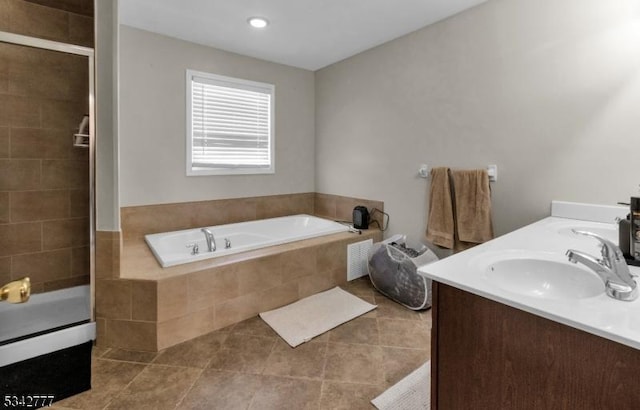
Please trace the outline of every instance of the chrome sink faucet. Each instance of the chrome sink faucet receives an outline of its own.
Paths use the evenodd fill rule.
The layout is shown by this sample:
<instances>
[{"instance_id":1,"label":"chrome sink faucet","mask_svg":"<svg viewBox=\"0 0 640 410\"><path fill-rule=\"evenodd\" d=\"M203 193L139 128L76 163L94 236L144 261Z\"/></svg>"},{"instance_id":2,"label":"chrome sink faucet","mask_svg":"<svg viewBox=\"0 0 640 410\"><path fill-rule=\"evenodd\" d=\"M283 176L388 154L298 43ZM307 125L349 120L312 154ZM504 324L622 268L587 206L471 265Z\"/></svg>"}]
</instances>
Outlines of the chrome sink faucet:
<instances>
[{"instance_id":1,"label":"chrome sink faucet","mask_svg":"<svg viewBox=\"0 0 640 410\"><path fill-rule=\"evenodd\" d=\"M630 272L626 263L622 252L619 247L612 242L592 232L577 230L572 230L576 234L592 237L600 242L601 248L602 260L580 251L570 249L565 253L571 263L581 263L591 269L602 279L605 284L606 294L615 299L625 301L634 301L638 296L638 292L637 285Z\"/></svg>"},{"instance_id":2,"label":"chrome sink faucet","mask_svg":"<svg viewBox=\"0 0 640 410\"><path fill-rule=\"evenodd\" d=\"M214 236L210 229L206 228L202 228L201 230L204 234L206 239L208 251L212 252L216 251L216 244Z\"/></svg>"}]
</instances>

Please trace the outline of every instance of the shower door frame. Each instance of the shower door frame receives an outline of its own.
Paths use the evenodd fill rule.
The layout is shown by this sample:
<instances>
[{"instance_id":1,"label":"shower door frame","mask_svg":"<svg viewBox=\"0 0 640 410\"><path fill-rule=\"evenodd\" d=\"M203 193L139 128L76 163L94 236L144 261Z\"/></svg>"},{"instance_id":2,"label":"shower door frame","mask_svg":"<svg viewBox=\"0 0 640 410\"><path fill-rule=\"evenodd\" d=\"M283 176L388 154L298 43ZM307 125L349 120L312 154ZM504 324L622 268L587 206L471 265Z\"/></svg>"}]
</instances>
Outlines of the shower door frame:
<instances>
[{"instance_id":1,"label":"shower door frame","mask_svg":"<svg viewBox=\"0 0 640 410\"><path fill-rule=\"evenodd\" d=\"M89 80L89 198L89 220L90 230L89 234L90 288L90 307L91 321L95 322L95 233L96 229L95 216L95 70L95 52L93 48L86 47L27 36L3 31L0 31L0 43L4 43L35 48L87 57L88 62Z\"/></svg>"}]
</instances>

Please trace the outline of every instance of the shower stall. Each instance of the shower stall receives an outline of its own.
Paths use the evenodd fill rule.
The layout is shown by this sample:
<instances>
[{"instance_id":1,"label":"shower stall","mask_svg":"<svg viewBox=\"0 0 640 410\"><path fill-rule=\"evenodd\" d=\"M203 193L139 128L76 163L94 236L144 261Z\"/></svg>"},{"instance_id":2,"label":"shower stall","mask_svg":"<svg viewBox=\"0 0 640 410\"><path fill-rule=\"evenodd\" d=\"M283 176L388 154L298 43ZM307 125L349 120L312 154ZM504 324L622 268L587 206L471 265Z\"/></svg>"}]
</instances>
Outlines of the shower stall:
<instances>
[{"instance_id":1,"label":"shower stall","mask_svg":"<svg viewBox=\"0 0 640 410\"><path fill-rule=\"evenodd\" d=\"M4 405L16 407L40 407L90 388L91 350L96 331L93 319L93 278L95 254L94 191L94 52L92 48L0 31L0 389Z\"/></svg>"}]
</instances>

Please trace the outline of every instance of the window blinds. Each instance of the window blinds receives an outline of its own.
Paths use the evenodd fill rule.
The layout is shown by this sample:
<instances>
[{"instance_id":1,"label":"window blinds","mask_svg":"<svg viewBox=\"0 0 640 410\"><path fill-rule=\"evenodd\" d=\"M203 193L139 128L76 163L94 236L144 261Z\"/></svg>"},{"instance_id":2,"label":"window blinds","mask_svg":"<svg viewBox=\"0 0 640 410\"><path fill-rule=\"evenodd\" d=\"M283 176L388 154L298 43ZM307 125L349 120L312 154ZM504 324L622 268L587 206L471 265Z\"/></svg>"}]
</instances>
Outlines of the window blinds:
<instances>
[{"instance_id":1,"label":"window blinds","mask_svg":"<svg viewBox=\"0 0 640 410\"><path fill-rule=\"evenodd\" d=\"M271 122L273 87L267 84L262 87L245 84L240 80L236 83L225 80L195 76L191 76L191 158L192 168L272 168L272 155Z\"/></svg>"}]
</instances>

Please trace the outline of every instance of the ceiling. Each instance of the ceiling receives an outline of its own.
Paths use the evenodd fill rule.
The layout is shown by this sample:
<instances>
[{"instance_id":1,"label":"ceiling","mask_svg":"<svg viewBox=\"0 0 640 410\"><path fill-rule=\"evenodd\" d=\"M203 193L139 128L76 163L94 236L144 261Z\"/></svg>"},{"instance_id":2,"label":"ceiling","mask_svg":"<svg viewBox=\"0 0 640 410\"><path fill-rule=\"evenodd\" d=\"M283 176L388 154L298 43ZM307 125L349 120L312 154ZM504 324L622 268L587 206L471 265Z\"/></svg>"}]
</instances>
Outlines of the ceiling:
<instances>
[{"instance_id":1,"label":"ceiling","mask_svg":"<svg viewBox=\"0 0 640 410\"><path fill-rule=\"evenodd\" d=\"M481 3L487 0L180 0L119 0L120 23L141 29L265 60L311 70L316 70L411 32ZM250 16L264 16L270 21L270 26L261 30L251 28L246 21Z\"/></svg>"}]
</instances>

